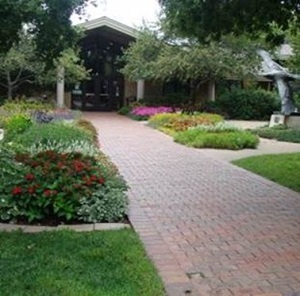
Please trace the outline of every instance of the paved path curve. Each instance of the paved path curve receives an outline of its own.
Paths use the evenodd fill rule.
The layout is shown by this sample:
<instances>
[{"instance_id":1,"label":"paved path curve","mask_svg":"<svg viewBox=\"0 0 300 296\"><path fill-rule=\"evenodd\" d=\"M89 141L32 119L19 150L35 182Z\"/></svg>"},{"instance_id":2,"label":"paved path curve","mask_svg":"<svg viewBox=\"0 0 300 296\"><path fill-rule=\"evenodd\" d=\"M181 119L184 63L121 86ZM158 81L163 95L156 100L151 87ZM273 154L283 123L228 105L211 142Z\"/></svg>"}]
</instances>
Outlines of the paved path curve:
<instances>
[{"instance_id":1,"label":"paved path curve","mask_svg":"<svg viewBox=\"0 0 300 296\"><path fill-rule=\"evenodd\" d=\"M171 138L142 124L118 115L106 113L85 113L86 118L93 122L98 129L101 147L118 166L131 188L129 193L130 203L130 220L146 246L147 251L157 267L166 287L168 294L172 296L179 295L257 295L274 296L285 295L290 296L300 295L300 195L292 191L223 161L212 158L195 149L185 147L173 142Z\"/></svg>"}]
</instances>

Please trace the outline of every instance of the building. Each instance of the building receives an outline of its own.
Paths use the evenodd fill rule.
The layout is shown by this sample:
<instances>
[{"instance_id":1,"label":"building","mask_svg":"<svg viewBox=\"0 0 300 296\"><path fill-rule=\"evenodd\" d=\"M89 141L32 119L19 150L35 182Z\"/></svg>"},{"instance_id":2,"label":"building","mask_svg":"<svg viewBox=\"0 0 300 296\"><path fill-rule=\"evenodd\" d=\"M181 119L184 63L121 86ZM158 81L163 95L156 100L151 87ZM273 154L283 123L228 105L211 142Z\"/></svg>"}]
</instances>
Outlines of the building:
<instances>
[{"instance_id":1,"label":"building","mask_svg":"<svg viewBox=\"0 0 300 296\"><path fill-rule=\"evenodd\" d=\"M65 96L65 101L66 105L74 109L93 111L109 111L116 110L131 100L145 98L150 99L160 98L171 93L177 93L185 86L179 85L177 81L165 83L154 81L147 81L141 80L133 82L126 79L118 70L122 67L120 60L124 50L137 38L138 31L126 25L104 16L94 20L86 22L80 25L85 31L85 35L80 42L82 50L82 57L88 70L91 69L91 80L82 82L75 86L70 95ZM201 98L208 99L214 99L215 95L215 84L211 82L202 86L198 94Z\"/></svg>"}]
</instances>

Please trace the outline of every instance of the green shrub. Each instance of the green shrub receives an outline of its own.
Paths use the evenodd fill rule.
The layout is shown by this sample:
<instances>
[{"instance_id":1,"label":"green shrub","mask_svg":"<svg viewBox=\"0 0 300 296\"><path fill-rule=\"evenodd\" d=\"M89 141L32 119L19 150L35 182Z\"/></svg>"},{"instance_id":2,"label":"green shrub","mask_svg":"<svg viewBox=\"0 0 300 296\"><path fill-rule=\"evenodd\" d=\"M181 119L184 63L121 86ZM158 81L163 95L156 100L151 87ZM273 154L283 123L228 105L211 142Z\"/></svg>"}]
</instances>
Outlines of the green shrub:
<instances>
[{"instance_id":1,"label":"green shrub","mask_svg":"<svg viewBox=\"0 0 300 296\"><path fill-rule=\"evenodd\" d=\"M4 140L12 140L15 135L24 133L32 124L31 120L28 117L28 116L20 114L16 114L18 115L14 115L7 120L4 127L5 129L5 135Z\"/></svg>"},{"instance_id":2,"label":"green shrub","mask_svg":"<svg viewBox=\"0 0 300 296\"><path fill-rule=\"evenodd\" d=\"M74 141L86 141L92 144L93 140L92 134L81 128L66 123L56 122L58 123L40 124L34 124L22 134L16 136L13 140L13 142L21 144L26 147L30 147L38 143L47 143L47 141L54 141L70 143Z\"/></svg>"},{"instance_id":3,"label":"green shrub","mask_svg":"<svg viewBox=\"0 0 300 296\"><path fill-rule=\"evenodd\" d=\"M118 114L123 115L127 115L132 111L132 107L130 106L124 106L118 110Z\"/></svg>"},{"instance_id":4,"label":"green shrub","mask_svg":"<svg viewBox=\"0 0 300 296\"><path fill-rule=\"evenodd\" d=\"M191 147L200 148L209 148L224 149L237 150L247 148L256 148L259 141L258 137L254 135L249 132L241 131L234 131L210 132L195 128L196 129L192 129L177 133L173 139L177 142Z\"/></svg>"},{"instance_id":5,"label":"green shrub","mask_svg":"<svg viewBox=\"0 0 300 296\"><path fill-rule=\"evenodd\" d=\"M84 197L89 197L100 188L105 185L106 179L106 173L105 168L98 164L95 158L86 156L79 153L57 153L53 151L45 151L32 156L28 154L17 154L15 158L16 163L22 164L24 168L23 174L16 175L12 178L11 174L4 172L4 178L6 186L1 185L0 190L1 201L0 206L0 214L1 220L20 220L24 219L29 222L46 220L65 221L76 219L78 211L80 207L80 199Z\"/></svg>"},{"instance_id":6,"label":"green shrub","mask_svg":"<svg viewBox=\"0 0 300 296\"><path fill-rule=\"evenodd\" d=\"M300 143L300 131L283 126L279 125L281 126L275 126L271 128L267 127L263 127L255 130L252 130L253 133L263 138L274 139L278 140L279 141L287 142Z\"/></svg>"},{"instance_id":7,"label":"green shrub","mask_svg":"<svg viewBox=\"0 0 300 296\"><path fill-rule=\"evenodd\" d=\"M53 109L52 105L37 101L14 100L13 100L7 100L0 108L0 127L4 127L7 121L12 117L19 115L26 116L29 118L36 111L48 111Z\"/></svg>"},{"instance_id":8,"label":"green shrub","mask_svg":"<svg viewBox=\"0 0 300 296\"><path fill-rule=\"evenodd\" d=\"M223 93L217 100L218 109L227 114L230 118L234 119L253 120L262 120L269 119L270 115L275 111L280 109L280 103L275 94L271 92L265 90L259 89L240 89L236 88L236 89Z\"/></svg>"},{"instance_id":9,"label":"green shrub","mask_svg":"<svg viewBox=\"0 0 300 296\"><path fill-rule=\"evenodd\" d=\"M125 192L127 188L124 181L120 177L116 177L106 182L105 186L101 186L97 191L93 192L92 197L85 197L80 200L81 207L78 212L79 219L85 222L96 222L100 221L105 222L110 222L119 221L123 219L126 213L127 205L127 200Z\"/></svg>"}]
</instances>

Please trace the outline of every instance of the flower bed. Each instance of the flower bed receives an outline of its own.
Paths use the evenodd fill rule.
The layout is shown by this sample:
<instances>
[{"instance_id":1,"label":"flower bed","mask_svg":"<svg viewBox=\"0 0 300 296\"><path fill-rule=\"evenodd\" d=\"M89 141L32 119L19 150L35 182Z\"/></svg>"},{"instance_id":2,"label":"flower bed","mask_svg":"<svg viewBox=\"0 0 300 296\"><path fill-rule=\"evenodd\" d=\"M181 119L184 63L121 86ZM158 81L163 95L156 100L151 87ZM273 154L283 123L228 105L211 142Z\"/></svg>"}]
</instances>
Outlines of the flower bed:
<instances>
[{"instance_id":1,"label":"flower bed","mask_svg":"<svg viewBox=\"0 0 300 296\"><path fill-rule=\"evenodd\" d=\"M33 116L29 117L30 112L27 108L25 112L15 113L7 119L4 129L5 131L4 138L0 143L0 177L2 181L0 185L0 222L37 223L56 225L62 223L71 223L81 221L93 223L100 222L115 222L123 220L126 214L127 199L125 193L127 188L125 183L118 173L117 169L103 153L98 149L97 132L90 122L76 118L66 123L59 119L65 119L70 113L65 110L54 120L38 119ZM35 115L40 111L35 109ZM44 115L49 113L38 113Z\"/></svg>"},{"instance_id":2,"label":"flower bed","mask_svg":"<svg viewBox=\"0 0 300 296\"><path fill-rule=\"evenodd\" d=\"M205 148L228 149L235 150L247 148L256 148L259 141L258 137L248 132L240 130L233 126L226 124L221 116L214 114L201 113L196 115L176 114L159 114L155 115L149 119L149 125L166 133L172 136L176 142L192 147L199 148Z\"/></svg>"},{"instance_id":3,"label":"flower bed","mask_svg":"<svg viewBox=\"0 0 300 296\"><path fill-rule=\"evenodd\" d=\"M145 120L149 119L152 116L157 115L155 114L170 113L174 111L175 110L171 107L163 107L165 106L155 107L140 106L132 109L130 113L130 117L136 120Z\"/></svg>"}]
</instances>

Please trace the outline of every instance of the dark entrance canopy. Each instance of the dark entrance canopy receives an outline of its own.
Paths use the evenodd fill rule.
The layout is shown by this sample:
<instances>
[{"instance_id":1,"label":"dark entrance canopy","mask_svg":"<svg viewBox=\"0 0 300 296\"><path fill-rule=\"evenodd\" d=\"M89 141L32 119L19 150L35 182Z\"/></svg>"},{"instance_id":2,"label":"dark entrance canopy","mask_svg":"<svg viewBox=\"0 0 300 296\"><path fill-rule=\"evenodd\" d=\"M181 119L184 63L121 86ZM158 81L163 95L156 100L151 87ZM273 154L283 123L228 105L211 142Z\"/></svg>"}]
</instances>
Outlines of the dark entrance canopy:
<instances>
[{"instance_id":1,"label":"dark entrance canopy","mask_svg":"<svg viewBox=\"0 0 300 296\"><path fill-rule=\"evenodd\" d=\"M91 79L80 83L72 92L72 108L84 110L107 111L115 110L122 106L124 94L124 77L119 71L121 65L120 58L123 54L123 50L129 46L129 44L135 40L136 32L135 30L125 25L106 17L100 18L80 25L86 30L85 35L80 42L82 50L82 55L86 68L91 71Z\"/></svg>"}]
</instances>

